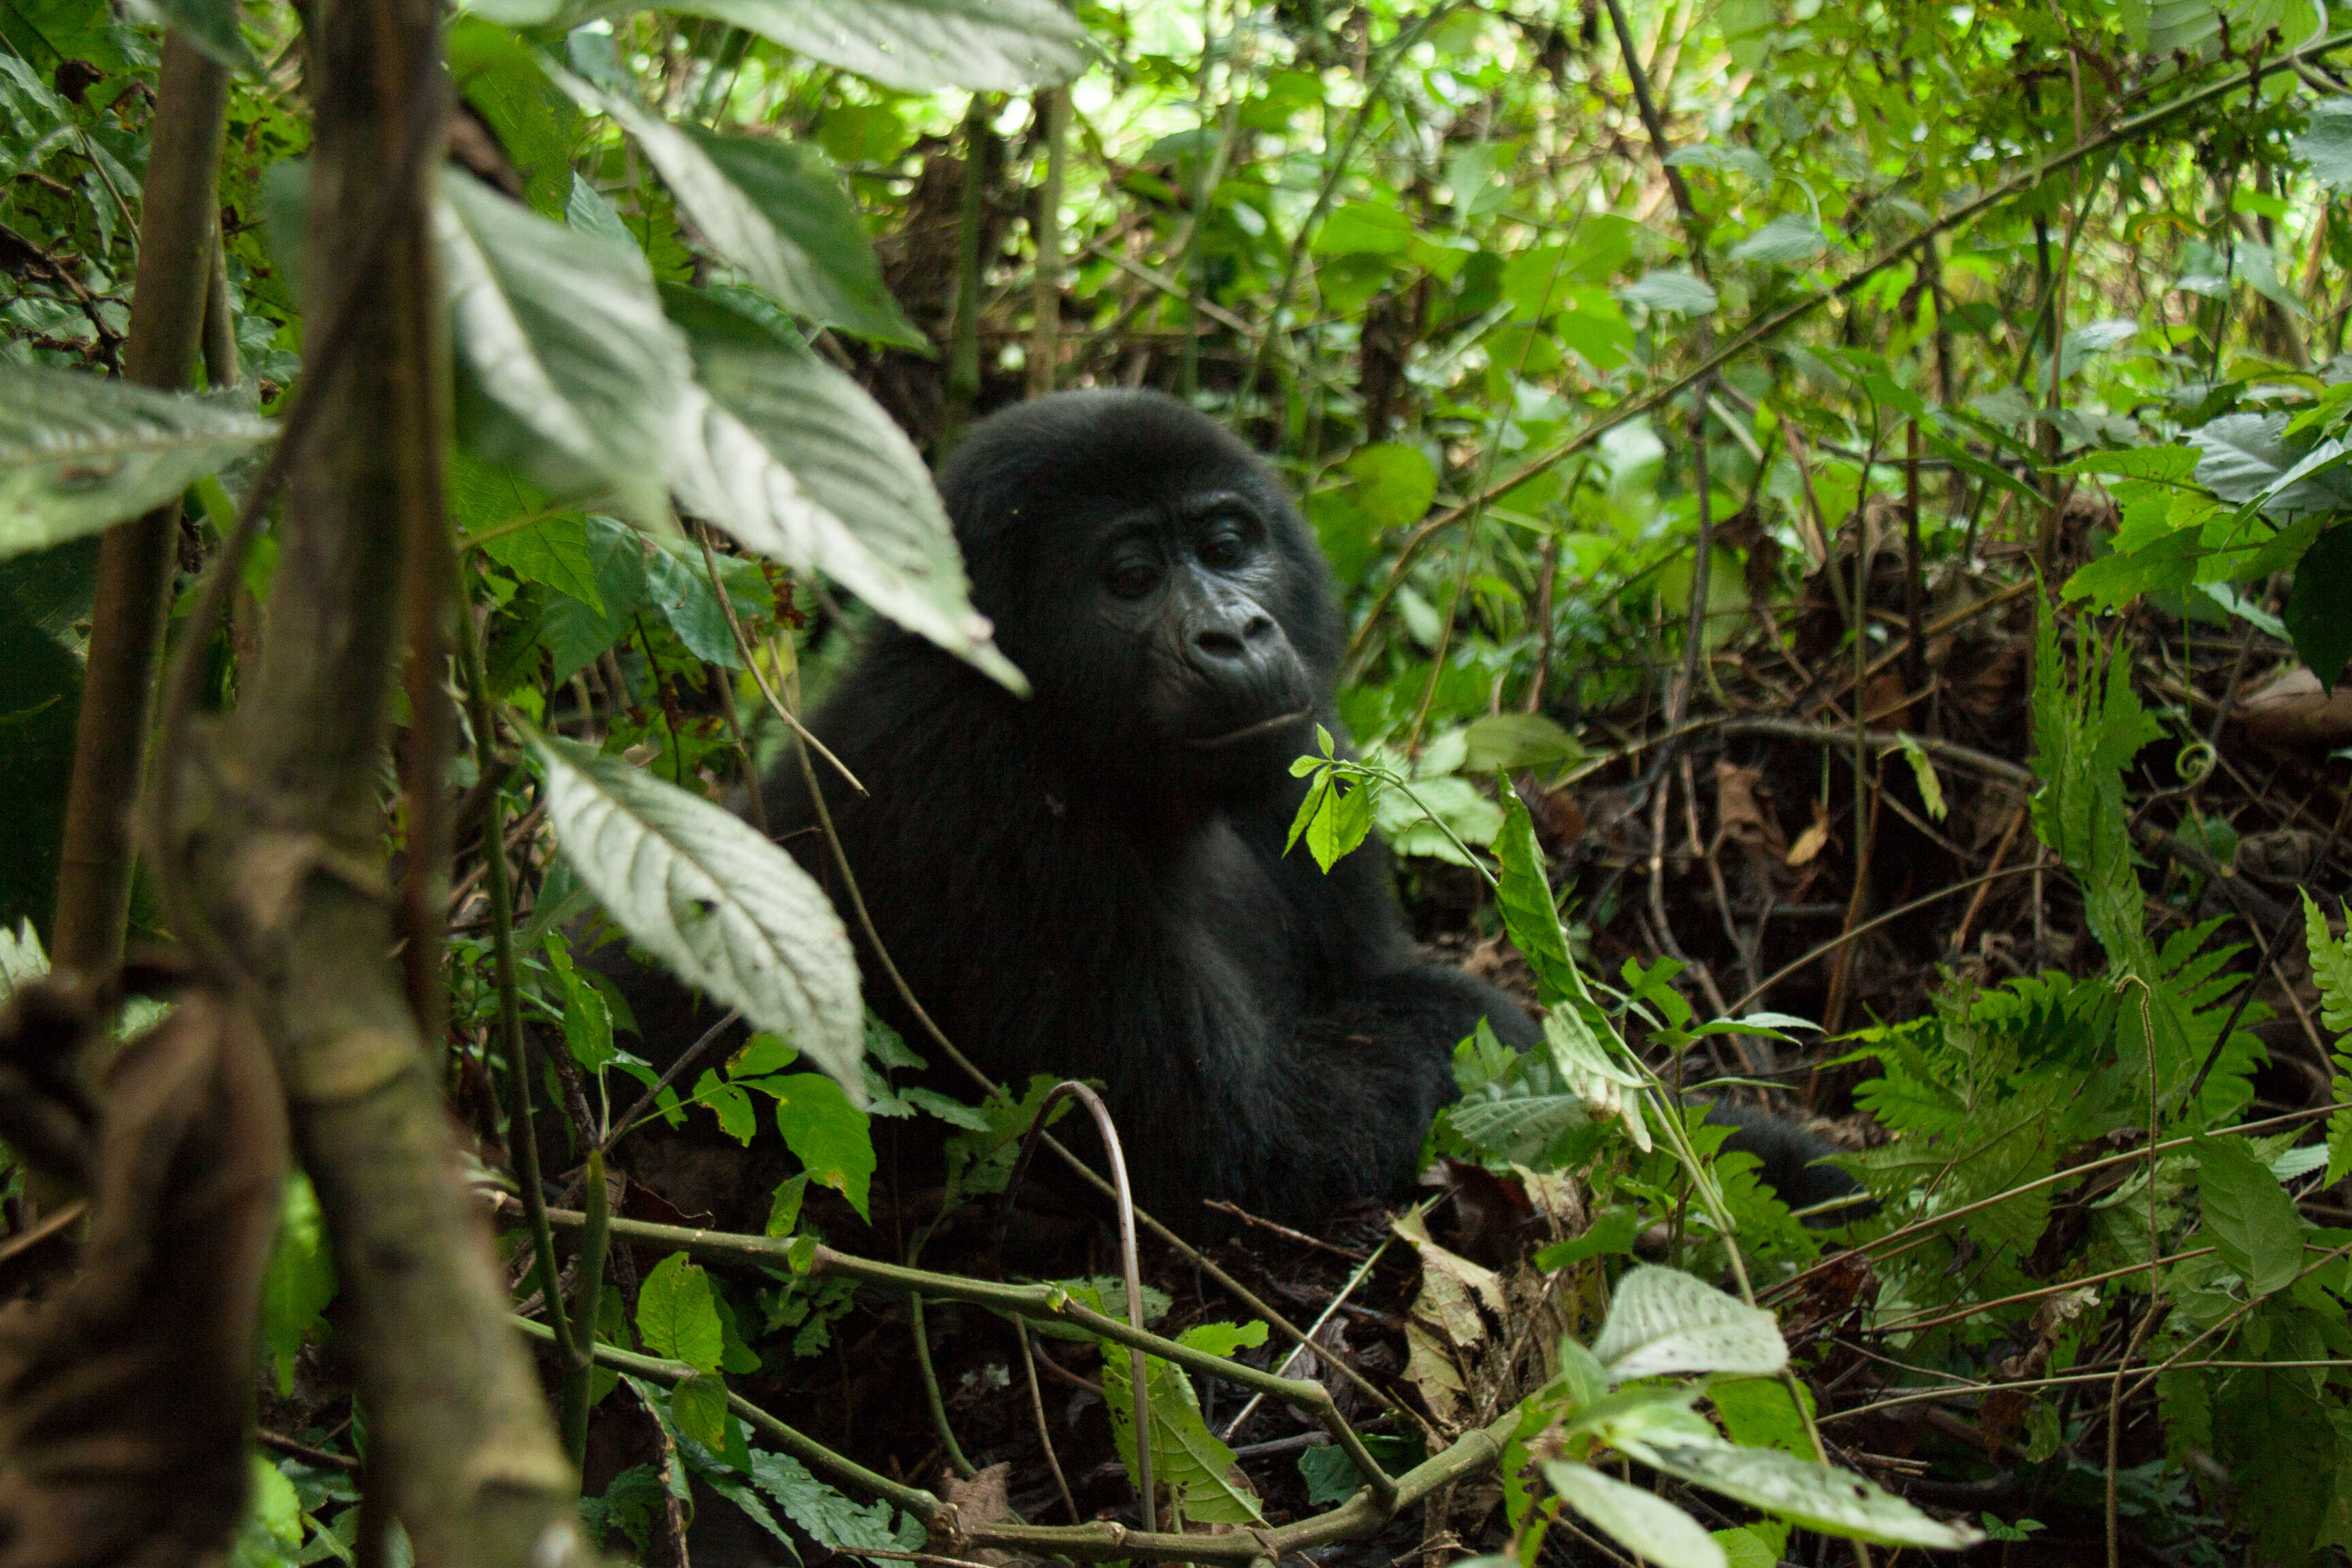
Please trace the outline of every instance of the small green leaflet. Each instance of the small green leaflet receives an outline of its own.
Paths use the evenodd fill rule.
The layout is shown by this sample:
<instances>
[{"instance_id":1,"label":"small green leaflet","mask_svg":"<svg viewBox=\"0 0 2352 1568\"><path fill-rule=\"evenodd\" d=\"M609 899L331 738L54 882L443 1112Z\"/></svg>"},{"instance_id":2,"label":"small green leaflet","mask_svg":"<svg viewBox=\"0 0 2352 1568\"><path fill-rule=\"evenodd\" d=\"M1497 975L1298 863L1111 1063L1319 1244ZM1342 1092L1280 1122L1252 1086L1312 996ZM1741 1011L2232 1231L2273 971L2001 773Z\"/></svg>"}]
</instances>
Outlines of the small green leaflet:
<instances>
[{"instance_id":1,"label":"small green leaflet","mask_svg":"<svg viewBox=\"0 0 2352 1568\"><path fill-rule=\"evenodd\" d=\"M688 1363L704 1373L717 1370L724 1353L723 1331L715 1304L714 1288L708 1273L681 1252L662 1259L643 1279L637 1301L635 1324L650 1353Z\"/></svg>"},{"instance_id":2,"label":"small green leaflet","mask_svg":"<svg viewBox=\"0 0 2352 1568\"><path fill-rule=\"evenodd\" d=\"M2195 1146L2198 1167L2198 1188L2204 1213L2203 1231L2225 1261L2245 1282L2250 1292L2258 1297L2282 1290L2297 1278L2302 1264L2304 1227L2293 1202L2268 1167L2250 1152L2243 1138L2199 1139Z\"/></svg>"},{"instance_id":3,"label":"small green leaflet","mask_svg":"<svg viewBox=\"0 0 2352 1568\"><path fill-rule=\"evenodd\" d=\"M2343 940L2334 938L2317 904L2306 891L2303 895L2307 951L2322 1002L2322 1023L2337 1037L2333 1056L2340 1073L2333 1082L2333 1094L2338 1101L2352 1100L2352 1051L2347 1051L2342 1037L2352 1028L2352 933ZM2326 1183L2331 1186L2352 1171L2352 1110L2334 1112L2327 1124L2328 1163Z\"/></svg>"},{"instance_id":4,"label":"small green leaflet","mask_svg":"<svg viewBox=\"0 0 2352 1568\"><path fill-rule=\"evenodd\" d=\"M1292 763L1293 777L1313 777L1313 782L1294 819L1286 845L1286 854L1304 837L1311 854L1327 875L1336 863L1362 844L1377 819L1378 791L1372 779L1345 776L1334 753L1334 741L1327 729L1318 725L1317 735L1321 756L1303 755Z\"/></svg>"},{"instance_id":5,"label":"small green leaflet","mask_svg":"<svg viewBox=\"0 0 2352 1568\"><path fill-rule=\"evenodd\" d=\"M1906 761L1912 769L1916 784L1930 818L1938 822L1945 820L1948 810L1934 763L1918 740L1908 733L1898 731L1898 739Z\"/></svg>"},{"instance_id":6,"label":"small green leaflet","mask_svg":"<svg viewBox=\"0 0 2352 1568\"><path fill-rule=\"evenodd\" d=\"M1537 980L1539 996L1548 1008L1582 994L1584 987L1574 968L1546 873L1546 863L1527 809L1507 781L1501 790L1505 823L1494 845L1501 863L1498 900L1509 937L1529 963Z\"/></svg>"}]
</instances>

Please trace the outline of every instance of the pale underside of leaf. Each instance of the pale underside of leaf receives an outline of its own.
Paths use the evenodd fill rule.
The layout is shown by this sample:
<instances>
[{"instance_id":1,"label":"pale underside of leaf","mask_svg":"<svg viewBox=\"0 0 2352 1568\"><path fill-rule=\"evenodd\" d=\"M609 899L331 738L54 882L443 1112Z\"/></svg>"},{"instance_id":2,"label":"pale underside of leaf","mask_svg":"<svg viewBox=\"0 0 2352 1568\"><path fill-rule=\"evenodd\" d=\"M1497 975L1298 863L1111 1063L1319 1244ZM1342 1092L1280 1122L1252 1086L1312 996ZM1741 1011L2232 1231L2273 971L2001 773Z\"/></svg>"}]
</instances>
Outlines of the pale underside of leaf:
<instances>
[{"instance_id":1,"label":"pale underside of leaf","mask_svg":"<svg viewBox=\"0 0 2352 1568\"><path fill-rule=\"evenodd\" d=\"M277 434L272 422L216 401L162 392L77 372L17 364L0 375L0 559L89 534L170 500L194 480L220 468Z\"/></svg>"},{"instance_id":2,"label":"pale underside of leaf","mask_svg":"<svg viewBox=\"0 0 2352 1568\"><path fill-rule=\"evenodd\" d=\"M856 958L842 921L820 889L789 855L720 806L577 743L532 733L546 781L549 817L570 865L626 932L688 984L740 1010L755 1028L779 1034L834 1077L856 1104L864 1105L862 1013Z\"/></svg>"},{"instance_id":3,"label":"pale underside of leaf","mask_svg":"<svg viewBox=\"0 0 2352 1568\"><path fill-rule=\"evenodd\" d=\"M1628 1438L1620 1444L1630 1456L1660 1470L1820 1531L1889 1545L1945 1549L1963 1549L1983 1538L1967 1525L1942 1523L1860 1477L1777 1450L1717 1444L1648 1443Z\"/></svg>"},{"instance_id":4,"label":"pale underside of leaf","mask_svg":"<svg viewBox=\"0 0 2352 1568\"><path fill-rule=\"evenodd\" d=\"M1777 1373L1787 1365L1786 1346L1772 1318L1678 1270L1645 1265L1630 1271L1620 1282L1601 1332L1591 1347L1614 1384L1674 1372L1737 1372L1760 1375Z\"/></svg>"},{"instance_id":5,"label":"pale underside of leaf","mask_svg":"<svg viewBox=\"0 0 2352 1568\"><path fill-rule=\"evenodd\" d=\"M1582 1465L1562 1461L1545 1466L1545 1477L1564 1502L1641 1557L1666 1568L1725 1568L1727 1560L1721 1547L1691 1515L1652 1493Z\"/></svg>"},{"instance_id":6,"label":"pale underside of leaf","mask_svg":"<svg viewBox=\"0 0 2352 1568\"><path fill-rule=\"evenodd\" d=\"M483 395L527 435L533 445L521 452L479 454L520 466L555 490L603 488L641 523L666 520L667 442L692 370L683 338L664 315L643 257L633 246L556 226L464 176L446 180L446 201L436 210L436 229L447 274L456 345ZM550 459L577 472L550 472Z\"/></svg>"},{"instance_id":7,"label":"pale underside of leaf","mask_svg":"<svg viewBox=\"0 0 2352 1568\"><path fill-rule=\"evenodd\" d=\"M609 114L628 131L699 227L711 247L779 303L803 316L822 316L810 261L683 132L625 97L604 92L560 68L549 68L549 77L581 106Z\"/></svg>"},{"instance_id":8,"label":"pale underside of leaf","mask_svg":"<svg viewBox=\"0 0 2352 1568\"><path fill-rule=\"evenodd\" d=\"M1054 0L686 0L673 8L732 23L814 58L905 92L927 92L958 87L1001 92L1056 84L1076 74L1087 62L1087 37L1077 22Z\"/></svg>"},{"instance_id":9,"label":"pale underside of leaf","mask_svg":"<svg viewBox=\"0 0 2352 1568\"><path fill-rule=\"evenodd\" d=\"M992 642L992 626L971 607L946 518L906 437L876 411L880 428L843 429L838 395L866 395L843 377L840 388L763 375L757 385L737 385L720 365L715 381L737 394L748 419L699 388L681 402L671 481L684 510L710 520L750 549L799 569L821 571L887 616L971 663L1018 692L1027 683ZM844 520L842 497L864 501L853 510L858 527ZM820 485L835 505L820 503Z\"/></svg>"}]
</instances>

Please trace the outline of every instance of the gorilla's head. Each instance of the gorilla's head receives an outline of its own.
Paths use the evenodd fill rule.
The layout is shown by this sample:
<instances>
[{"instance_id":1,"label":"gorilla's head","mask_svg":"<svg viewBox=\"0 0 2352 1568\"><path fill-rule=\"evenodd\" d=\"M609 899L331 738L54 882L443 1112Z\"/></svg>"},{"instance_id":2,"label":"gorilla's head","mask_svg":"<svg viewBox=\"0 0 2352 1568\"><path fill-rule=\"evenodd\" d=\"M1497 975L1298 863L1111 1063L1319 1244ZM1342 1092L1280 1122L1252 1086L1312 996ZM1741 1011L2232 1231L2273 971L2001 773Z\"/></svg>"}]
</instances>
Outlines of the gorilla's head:
<instances>
[{"instance_id":1,"label":"gorilla's head","mask_svg":"<svg viewBox=\"0 0 2352 1568\"><path fill-rule=\"evenodd\" d=\"M1328 570L1277 479L1258 457L1215 423L1165 395L1138 391L1081 391L1047 396L1004 410L975 426L948 461L940 480L982 611L994 619L1001 646L1034 683L1036 719L1055 728L1062 756L1131 782L1140 777L1208 788L1256 788L1301 751L1328 698L1341 635Z\"/></svg>"}]
</instances>

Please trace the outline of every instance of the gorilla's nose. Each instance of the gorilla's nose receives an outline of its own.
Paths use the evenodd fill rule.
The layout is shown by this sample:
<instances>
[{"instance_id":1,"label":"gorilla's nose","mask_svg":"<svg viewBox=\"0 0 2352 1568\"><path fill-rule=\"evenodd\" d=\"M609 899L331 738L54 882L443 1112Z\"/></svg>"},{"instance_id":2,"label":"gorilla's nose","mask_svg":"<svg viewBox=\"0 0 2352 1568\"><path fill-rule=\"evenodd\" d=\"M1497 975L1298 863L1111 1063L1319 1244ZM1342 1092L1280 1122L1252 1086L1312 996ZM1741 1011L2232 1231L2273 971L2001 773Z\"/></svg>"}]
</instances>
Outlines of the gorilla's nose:
<instances>
[{"instance_id":1,"label":"gorilla's nose","mask_svg":"<svg viewBox=\"0 0 2352 1568\"><path fill-rule=\"evenodd\" d=\"M1213 664L1238 664L1263 657L1265 646L1276 628L1271 616L1258 611L1241 620L1226 620L1200 628L1192 637L1195 652Z\"/></svg>"}]
</instances>

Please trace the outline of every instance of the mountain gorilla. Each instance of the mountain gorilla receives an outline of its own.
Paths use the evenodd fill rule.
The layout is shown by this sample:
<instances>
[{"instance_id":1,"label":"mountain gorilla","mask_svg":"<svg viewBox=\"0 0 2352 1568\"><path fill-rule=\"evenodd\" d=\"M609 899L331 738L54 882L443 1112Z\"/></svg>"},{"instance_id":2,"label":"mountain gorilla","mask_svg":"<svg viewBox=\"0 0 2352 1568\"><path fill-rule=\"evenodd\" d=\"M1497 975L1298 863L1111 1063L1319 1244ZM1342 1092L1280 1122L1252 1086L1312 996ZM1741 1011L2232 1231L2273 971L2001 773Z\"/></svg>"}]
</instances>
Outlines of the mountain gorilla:
<instances>
[{"instance_id":1,"label":"mountain gorilla","mask_svg":"<svg viewBox=\"0 0 2352 1568\"><path fill-rule=\"evenodd\" d=\"M947 1035L990 1073L1018 1087L1037 1072L1101 1080L1126 1147L1139 1201L1181 1228L1198 1229L1202 1199L1223 1198L1274 1219L1307 1222L1410 1186L1431 1114L1454 1095L1450 1052L1484 1018L1512 1046L1538 1044L1537 1023L1495 986L1417 956L1398 910L1386 851L1370 843L1326 873L1284 844L1305 786L1289 773L1319 723L1338 732L1332 689L1343 632L1329 570L1273 472L1222 427L1166 396L1092 390L1049 396L1003 411L973 427L940 478L979 605L1035 689L1025 701L923 639L880 627L811 723L872 795L820 768L826 803L880 937L916 996ZM1781 1123L1745 1113L1763 1134L1739 1133L1792 1203L1851 1178L1806 1162L1832 1150ZM797 769L770 785L768 823L846 908ZM887 976L867 952L866 994L877 1010L919 1045Z\"/></svg>"}]
</instances>

